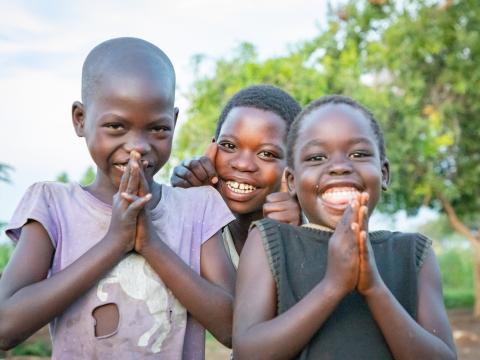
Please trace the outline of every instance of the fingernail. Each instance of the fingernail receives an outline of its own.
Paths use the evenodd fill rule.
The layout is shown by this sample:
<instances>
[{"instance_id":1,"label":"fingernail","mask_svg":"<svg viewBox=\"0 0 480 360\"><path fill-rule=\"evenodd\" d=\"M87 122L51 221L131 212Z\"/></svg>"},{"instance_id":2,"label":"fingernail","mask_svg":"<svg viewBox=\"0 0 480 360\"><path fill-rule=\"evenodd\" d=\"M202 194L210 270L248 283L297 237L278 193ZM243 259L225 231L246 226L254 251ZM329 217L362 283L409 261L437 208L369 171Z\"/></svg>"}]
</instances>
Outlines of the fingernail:
<instances>
[{"instance_id":1,"label":"fingernail","mask_svg":"<svg viewBox=\"0 0 480 360\"><path fill-rule=\"evenodd\" d=\"M150 200L152 198L152 194L150 193L146 195L145 196L146 200Z\"/></svg>"},{"instance_id":2,"label":"fingernail","mask_svg":"<svg viewBox=\"0 0 480 360\"><path fill-rule=\"evenodd\" d=\"M214 176L216 177L212 177L211 182L213 184L217 184L218 182L218 177Z\"/></svg>"}]
</instances>

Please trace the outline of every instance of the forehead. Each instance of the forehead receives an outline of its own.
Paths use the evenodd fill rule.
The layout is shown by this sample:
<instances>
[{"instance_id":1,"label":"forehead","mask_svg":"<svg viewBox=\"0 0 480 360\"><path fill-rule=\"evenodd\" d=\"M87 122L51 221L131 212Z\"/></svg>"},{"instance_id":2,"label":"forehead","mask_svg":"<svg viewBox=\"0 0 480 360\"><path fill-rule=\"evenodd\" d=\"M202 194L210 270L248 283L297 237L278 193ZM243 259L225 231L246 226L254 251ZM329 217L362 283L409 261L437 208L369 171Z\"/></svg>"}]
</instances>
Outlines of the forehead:
<instances>
[{"instance_id":1,"label":"forehead","mask_svg":"<svg viewBox=\"0 0 480 360\"><path fill-rule=\"evenodd\" d=\"M336 141L347 141L353 137L359 137L367 139L376 145L377 139L368 118L360 110L345 104L328 104L314 110L310 113L306 115L301 124L298 134L297 143L303 143L315 138L319 138L332 143Z\"/></svg>"},{"instance_id":2,"label":"forehead","mask_svg":"<svg viewBox=\"0 0 480 360\"><path fill-rule=\"evenodd\" d=\"M284 144L286 135L286 122L277 114L271 111L248 107L235 107L228 113L220 130L219 136L225 135L226 136L247 137L258 139L262 139L266 142L273 142L281 144Z\"/></svg>"}]
</instances>

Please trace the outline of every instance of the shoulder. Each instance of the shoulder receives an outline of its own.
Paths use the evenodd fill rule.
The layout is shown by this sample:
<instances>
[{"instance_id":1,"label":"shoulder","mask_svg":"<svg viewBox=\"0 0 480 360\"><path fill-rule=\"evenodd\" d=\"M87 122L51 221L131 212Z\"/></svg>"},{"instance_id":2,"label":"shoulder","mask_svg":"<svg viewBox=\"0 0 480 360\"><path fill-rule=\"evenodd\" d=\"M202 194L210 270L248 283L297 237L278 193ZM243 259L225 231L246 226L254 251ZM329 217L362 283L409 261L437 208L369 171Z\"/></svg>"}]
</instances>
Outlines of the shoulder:
<instances>
[{"instance_id":1,"label":"shoulder","mask_svg":"<svg viewBox=\"0 0 480 360\"><path fill-rule=\"evenodd\" d=\"M46 181L42 182L37 182L33 184L26 190L26 194L32 195L39 194L47 195L50 197L61 196L59 195L70 193L80 185L73 183L63 183L51 181Z\"/></svg>"},{"instance_id":2,"label":"shoulder","mask_svg":"<svg viewBox=\"0 0 480 360\"><path fill-rule=\"evenodd\" d=\"M217 190L210 186L203 186L186 188L174 187L167 185L163 184L162 186L164 194L169 197L176 199L196 200L196 201L204 199L205 200L212 198L222 200L220 195Z\"/></svg>"},{"instance_id":3,"label":"shoulder","mask_svg":"<svg viewBox=\"0 0 480 360\"><path fill-rule=\"evenodd\" d=\"M399 232L381 231L370 233L372 244L377 242L380 243L385 241L390 243L391 247L389 246L393 251L398 252L401 248L405 254L411 254L414 258L417 271L421 268L426 257L431 247L432 243L431 239L420 233Z\"/></svg>"}]
</instances>

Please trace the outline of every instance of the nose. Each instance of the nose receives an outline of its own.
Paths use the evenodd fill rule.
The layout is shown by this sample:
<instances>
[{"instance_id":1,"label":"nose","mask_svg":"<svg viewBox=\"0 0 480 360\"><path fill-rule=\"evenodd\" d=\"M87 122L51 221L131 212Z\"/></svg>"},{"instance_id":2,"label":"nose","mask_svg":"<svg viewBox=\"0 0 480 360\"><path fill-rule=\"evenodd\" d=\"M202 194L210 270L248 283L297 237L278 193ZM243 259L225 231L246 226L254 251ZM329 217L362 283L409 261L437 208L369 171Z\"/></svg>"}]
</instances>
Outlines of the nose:
<instances>
[{"instance_id":1,"label":"nose","mask_svg":"<svg viewBox=\"0 0 480 360\"><path fill-rule=\"evenodd\" d=\"M125 148L128 153L132 151L136 151L143 155L147 153L151 150L151 146L149 142L147 137L143 134L139 133L136 134L132 133L125 144Z\"/></svg>"},{"instance_id":2,"label":"nose","mask_svg":"<svg viewBox=\"0 0 480 360\"><path fill-rule=\"evenodd\" d=\"M348 158L344 156L333 156L331 159L329 168L328 169L330 175L347 175L351 173L352 173L352 165Z\"/></svg>"},{"instance_id":3,"label":"nose","mask_svg":"<svg viewBox=\"0 0 480 360\"><path fill-rule=\"evenodd\" d=\"M252 153L247 151L240 151L242 152L237 152L235 157L231 159L230 164L233 169L243 172L254 172L258 170L258 166L256 163L255 158L255 154Z\"/></svg>"}]
</instances>

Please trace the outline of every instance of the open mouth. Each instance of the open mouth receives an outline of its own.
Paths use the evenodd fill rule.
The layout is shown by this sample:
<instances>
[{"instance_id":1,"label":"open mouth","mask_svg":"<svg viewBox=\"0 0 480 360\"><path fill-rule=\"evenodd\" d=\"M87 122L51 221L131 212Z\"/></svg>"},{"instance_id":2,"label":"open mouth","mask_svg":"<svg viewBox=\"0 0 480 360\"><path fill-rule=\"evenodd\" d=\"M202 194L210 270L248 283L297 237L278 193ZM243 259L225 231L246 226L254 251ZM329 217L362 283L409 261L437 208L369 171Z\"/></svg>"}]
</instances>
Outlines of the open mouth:
<instances>
[{"instance_id":1,"label":"open mouth","mask_svg":"<svg viewBox=\"0 0 480 360\"><path fill-rule=\"evenodd\" d=\"M230 191L231 190L233 193L246 194L253 192L257 188L255 186L245 183L241 183L234 181L227 181L225 182Z\"/></svg>"},{"instance_id":2,"label":"open mouth","mask_svg":"<svg viewBox=\"0 0 480 360\"><path fill-rule=\"evenodd\" d=\"M123 173L124 172L126 168L126 164L114 164L115 169L116 168Z\"/></svg>"},{"instance_id":3,"label":"open mouth","mask_svg":"<svg viewBox=\"0 0 480 360\"><path fill-rule=\"evenodd\" d=\"M329 204L336 205L346 205L351 203L360 193L356 188L352 187L333 187L328 189L324 192L321 195L322 200Z\"/></svg>"}]
</instances>

